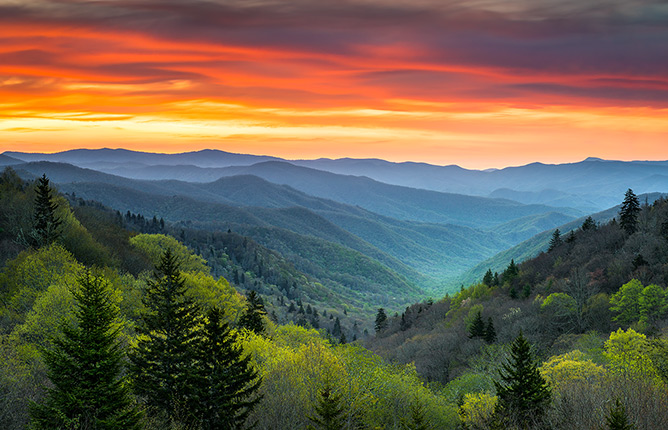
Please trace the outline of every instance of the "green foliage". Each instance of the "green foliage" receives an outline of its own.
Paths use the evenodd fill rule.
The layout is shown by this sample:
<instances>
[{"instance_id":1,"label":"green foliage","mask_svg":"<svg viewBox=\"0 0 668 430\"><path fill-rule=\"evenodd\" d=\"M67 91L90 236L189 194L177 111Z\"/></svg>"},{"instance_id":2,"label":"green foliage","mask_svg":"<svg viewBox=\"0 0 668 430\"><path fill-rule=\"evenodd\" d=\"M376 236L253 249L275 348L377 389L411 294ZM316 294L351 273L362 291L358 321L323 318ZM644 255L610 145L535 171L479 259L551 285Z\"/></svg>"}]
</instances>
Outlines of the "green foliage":
<instances>
[{"instance_id":1,"label":"green foliage","mask_svg":"<svg viewBox=\"0 0 668 430\"><path fill-rule=\"evenodd\" d=\"M224 313L221 309L214 307L207 311L206 322L203 327L201 340L199 344L197 367L199 380L195 390L195 397L199 400L195 405L193 413L198 419L199 427L204 430L218 430L243 428L245 421L261 399L256 394L261 382L256 370L252 367L249 356L244 354L237 343L236 335L225 322Z\"/></svg>"},{"instance_id":2,"label":"green foliage","mask_svg":"<svg viewBox=\"0 0 668 430\"><path fill-rule=\"evenodd\" d=\"M640 301L640 297L644 287L638 279L633 279L625 284L614 294L610 298L611 310L619 314L613 318L624 324L630 325L634 322L639 320L641 316Z\"/></svg>"},{"instance_id":3,"label":"green foliage","mask_svg":"<svg viewBox=\"0 0 668 430\"><path fill-rule=\"evenodd\" d=\"M605 374L605 369L601 366L596 364L585 356L585 354L578 350L573 351L557 356L553 356L540 366L540 373L552 387L557 388L561 386L576 382L591 384L598 382Z\"/></svg>"},{"instance_id":4,"label":"green foliage","mask_svg":"<svg viewBox=\"0 0 668 430\"><path fill-rule=\"evenodd\" d=\"M459 415L462 422L466 428L475 428L478 426L483 426L490 421L496 407L498 401L498 397L486 392L482 392L480 393L473 393L465 394L463 398L463 402L459 410Z\"/></svg>"},{"instance_id":5,"label":"green foliage","mask_svg":"<svg viewBox=\"0 0 668 430\"><path fill-rule=\"evenodd\" d=\"M652 346L644 334L638 333L632 329L625 330L619 329L615 332L611 333L609 338L605 343L605 348L604 355L608 360L608 368L611 372L623 375L630 378L641 378L661 383L661 378L659 373L652 360Z\"/></svg>"},{"instance_id":6,"label":"green foliage","mask_svg":"<svg viewBox=\"0 0 668 430\"><path fill-rule=\"evenodd\" d=\"M548 251L549 252L553 251L555 249L560 246L563 242L559 229L555 229L549 244Z\"/></svg>"},{"instance_id":7,"label":"green foliage","mask_svg":"<svg viewBox=\"0 0 668 430\"><path fill-rule=\"evenodd\" d=\"M62 326L63 336L53 340L54 349L44 349L43 354L48 370L48 377L54 387L47 389L47 396L43 403L34 403L31 408L32 423L30 428L41 429L82 428L115 429L140 429L140 415L131 398L123 374L123 353L118 340L119 329L116 321L118 310L113 303L109 287L105 280L87 272L80 281L80 289L73 292L76 304L74 313L77 325L67 325Z\"/></svg>"},{"instance_id":8,"label":"green foliage","mask_svg":"<svg viewBox=\"0 0 668 430\"><path fill-rule=\"evenodd\" d=\"M239 327L252 331L257 334L263 334L265 331L265 320L266 313L262 299L253 289L247 294L247 304L243 314L239 321Z\"/></svg>"},{"instance_id":9,"label":"green foliage","mask_svg":"<svg viewBox=\"0 0 668 430\"><path fill-rule=\"evenodd\" d=\"M653 284L644 288L641 292L639 297L640 317L640 321L652 324L666 315L666 294L665 290L657 285Z\"/></svg>"},{"instance_id":10,"label":"green foliage","mask_svg":"<svg viewBox=\"0 0 668 430\"><path fill-rule=\"evenodd\" d=\"M163 255L152 280L149 281L144 299L145 310L136 331L140 334L130 355L134 390L155 413L163 413L171 420L185 424L196 422L196 418L191 413L199 401L195 395L196 377L196 347L199 335L198 330L201 318L199 305L185 295L185 284L178 265L177 258L168 247Z\"/></svg>"},{"instance_id":11,"label":"green foliage","mask_svg":"<svg viewBox=\"0 0 668 430\"><path fill-rule=\"evenodd\" d=\"M619 225L628 235L632 234L637 230L638 218L641 209L639 201L637 197L630 188L625 192L625 197L620 209L619 218Z\"/></svg>"},{"instance_id":12,"label":"green foliage","mask_svg":"<svg viewBox=\"0 0 668 430\"><path fill-rule=\"evenodd\" d=\"M37 181L36 188L36 196L34 202L33 229L30 235L31 242L35 247L39 247L49 245L58 239L62 233L61 228L62 220L55 214L58 207L53 198L52 191L48 180L45 174Z\"/></svg>"},{"instance_id":13,"label":"green foliage","mask_svg":"<svg viewBox=\"0 0 668 430\"><path fill-rule=\"evenodd\" d=\"M312 424L309 428L315 430L339 430L343 429L344 423L344 411L342 403L342 396L334 392L330 383L326 382L324 387L320 390L317 404L314 407L315 415L308 417Z\"/></svg>"},{"instance_id":14,"label":"green foliage","mask_svg":"<svg viewBox=\"0 0 668 430\"><path fill-rule=\"evenodd\" d=\"M491 317L488 317L488 322L485 328L484 340L489 344L491 344L495 342L497 338L496 331L494 327L493 321Z\"/></svg>"},{"instance_id":15,"label":"green foliage","mask_svg":"<svg viewBox=\"0 0 668 430\"><path fill-rule=\"evenodd\" d=\"M531 347L521 332L511 346L511 359L503 365L503 370L499 372L501 382L495 382L498 400L494 413L502 420L517 421L525 427L542 420L543 415L551 400L551 393L547 383L540 373L536 362L531 351Z\"/></svg>"},{"instance_id":16,"label":"green foliage","mask_svg":"<svg viewBox=\"0 0 668 430\"><path fill-rule=\"evenodd\" d=\"M468 327L469 338L484 338L486 333L485 328L485 324L481 316L481 312L477 311L476 315L473 320Z\"/></svg>"},{"instance_id":17,"label":"green foliage","mask_svg":"<svg viewBox=\"0 0 668 430\"><path fill-rule=\"evenodd\" d=\"M374 326L376 333L380 333L381 332L385 329L387 328L387 316L385 312L384 308L379 308L376 315L375 322L375 326Z\"/></svg>"},{"instance_id":18,"label":"green foliage","mask_svg":"<svg viewBox=\"0 0 668 430\"><path fill-rule=\"evenodd\" d=\"M591 231L596 230L597 226L596 222L594 220L591 216L588 216L585 220L580 227L582 231Z\"/></svg>"},{"instance_id":19,"label":"green foliage","mask_svg":"<svg viewBox=\"0 0 668 430\"><path fill-rule=\"evenodd\" d=\"M168 249L175 260L178 261L179 269L184 272L202 272L208 274L211 270L206 266L206 262L200 257L192 253L189 249L179 242L173 237L161 234L140 234L129 239L132 245L146 254L155 266L161 264L164 253Z\"/></svg>"},{"instance_id":20,"label":"green foliage","mask_svg":"<svg viewBox=\"0 0 668 430\"><path fill-rule=\"evenodd\" d=\"M636 427L629 422L629 418L627 414L626 409L618 398L615 401L614 405L610 408L609 413L606 417L606 422L609 430L634 430Z\"/></svg>"}]
</instances>

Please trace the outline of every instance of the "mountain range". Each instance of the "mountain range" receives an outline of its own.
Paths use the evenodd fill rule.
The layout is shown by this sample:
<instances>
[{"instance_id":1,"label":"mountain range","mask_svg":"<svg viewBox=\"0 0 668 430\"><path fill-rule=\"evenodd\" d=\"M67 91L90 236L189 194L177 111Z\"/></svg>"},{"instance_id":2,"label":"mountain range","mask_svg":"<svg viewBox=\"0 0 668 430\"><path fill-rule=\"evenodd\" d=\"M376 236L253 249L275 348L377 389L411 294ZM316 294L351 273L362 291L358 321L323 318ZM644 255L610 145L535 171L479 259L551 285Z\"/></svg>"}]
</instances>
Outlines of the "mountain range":
<instances>
[{"instance_id":1,"label":"mountain range","mask_svg":"<svg viewBox=\"0 0 668 430\"><path fill-rule=\"evenodd\" d=\"M0 165L10 165L24 177L47 175L61 190L85 199L96 200L122 212L130 211L204 229L234 229L275 250L298 258L298 244L305 238L343 247L378 262L413 284L439 291L452 289L458 283L478 275L484 266L498 266L503 259L532 257L545 246L545 239L554 228L578 223L588 214L603 211L619 203L625 190L631 186L638 191L668 191L668 162L618 162L590 158L578 163L551 165L536 163L524 166L485 171L469 170L456 166L437 166L421 163L393 163L381 160L328 159L288 161L274 157L237 154L211 150L179 154L156 154L115 149L86 150L81 149L53 154L6 152L0 156Z\"/></svg>"}]
</instances>

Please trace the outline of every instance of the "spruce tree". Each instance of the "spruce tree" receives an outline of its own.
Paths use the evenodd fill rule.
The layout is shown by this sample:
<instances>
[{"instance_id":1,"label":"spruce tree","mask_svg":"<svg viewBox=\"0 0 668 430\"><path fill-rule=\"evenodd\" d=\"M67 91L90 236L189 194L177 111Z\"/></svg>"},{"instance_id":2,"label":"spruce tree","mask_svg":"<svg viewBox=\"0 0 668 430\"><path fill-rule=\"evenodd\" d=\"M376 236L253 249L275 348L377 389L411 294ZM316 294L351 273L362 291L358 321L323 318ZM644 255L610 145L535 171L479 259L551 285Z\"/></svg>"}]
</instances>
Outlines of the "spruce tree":
<instances>
[{"instance_id":1,"label":"spruce tree","mask_svg":"<svg viewBox=\"0 0 668 430\"><path fill-rule=\"evenodd\" d=\"M326 381L322 389L319 394L318 402L314 407L316 415L308 418L313 424L309 426L309 429L316 430L342 430L344 426L343 408L341 396L334 392L330 382Z\"/></svg>"},{"instance_id":2,"label":"spruce tree","mask_svg":"<svg viewBox=\"0 0 668 430\"><path fill-rule=\"evenodd\" d=\"M197 417L201 430L222 430L242 428L253 408L257 405L261 398L257 394L261 381L251 364L249 355L244 356L243 350L236 344L236 335L224 321L224 313L221 309L214 307L207 311L206 320L202 332L202 338L199 345L197 366L198 378L196 389L196 397L200 401L196 404L194 413Z\"/></svg>"},{"instance_id":3,"label":"spruce tree","mask_svg":"<svg viewBox=\"0 0 668 430\"><path fill-rule=\"evenodd\" d=\"M581 227L582 232L583 231L596 230L597 226L595 222L591 216L588 216L583 223Z\"/></svg>"},{"instance_id":4,"label":"spruce tree","mask_svg":"<svg viewBox=\"0 0 668 430\"><path fill-rule=\"evenodd\" d=\"M38 247L48 245L52 243L60 237L62 220L55 214L58 206L54 200L52 194L52 190L49 183L49 179L44 174L38 181L36 188L36 196L34 201L33 230L30 235L34 246Z\"/></svg>"},{"instance_id":5,"label":"spruce tree","mask_svg":"<svg viewBox=\"0 0 668 430\"><path fill-rule=\"evenodd\" d=\"M552 251L562 244L563 242L561 238L560 231L559 229L555 229L549 244L548 252Z\"/></svg>"},{"instance_id":6,"label":"spruce tree","mask_svg":"<svg viewBox=\"0 0 668 430\"><path fill-rule=\"evenodd\" d=\"M606 417L606 421L609 430L635 430L635 426L630 423L624 405L616 398L614 406L610 409L609 413Z\"/></svg>"},{"instance_id":7,"label":"spruce tree","mask_svg":"<svg viewBox=\"0 0 668 430\"><path fill-rule=\"evenodd\" d=\"M261 297L252 289L247 296L247 305L239 321L239 325L241 328L245 328L257 334L261 334L265 332L264 318L267 314ZM303 313L303 307L300 305L300 313Z\"/></svg>"},{"instance_id":8,"label":"spruce tree","mask_svg":"<svg viewBox=\"0 0 668 430\"><path fill-rule=\"evenodd\" d=\"M497 338L496 332L494 327L493 322L491 317L489 317L487 326L485 327L485 331L484 340L489 344L491 344L495 342Z\"/></svg>"},{"instance_id":9,"label":"spruce tree","mask_svg":"<svg viewBox=\"0 0 668 430\"><path fill-rule=\"evenodd\" d=\"M375 329L376 333L378 333L384 330L387 326L387 316L385 312L384 308L379 308L377 312L376 318L375 321Z\"/></svg>"},{"instance_id":10,"label":"spruce tree","mask_svg":"<svg viewBox=\"0 0 668 430\"><path fill-rule=\"evenodd\" d=\"M482 283L487 286L492 286L494 281L494 276L490 268L485 274L482 280Z\"/></svg>"},{"instance_id":11,"label":"spruce tree","mask_svg":"<svg viewBox=\"0 0 668 430\"><path fill-rule=\"evenodd\" d=\"M137 328L138 338L136 346L130 354L134 391L142 397L155 415L183 425L190 425L196 420L192 413L199 400L195 397L196 374L196 351L200 336L199 328L201 318L199 306L184 295L186 289L176 258L168 248L162 256L153 278L147 282L147 288L143 301L146 309L142 314L140 323Z\"/></svg>"},{"instance_id":12,"label":"spruce tree","mask_svg":"<svg viewBox=\"0 0 668 430\"><path fill-rule=\"evenodd\" d=\"M622 204L620 211L619 223L621 228L628 234L632 234L637 230L638 218L640 207L639 201L637 197L630 188L625 194L625 198Z\"/></svg>"},{"instance_id":13,"label":"spruce tree","mask_svg":"<svg viewBox=\"0 0 668 430\"><path fill-rule=\"evenodd\" d=\"M469 338L483 338L485 335L485 325L482 319L480 310L478 311L474 319L471 323L469 327Z\"/></svg>"},{"instance_id":14,"label":"spruce tree","mask_svg":"<svg viewBox=\"0 0 668 430\"><path fill-rule=\"evenodd\" d=\"M541 421L545 411L551 400L551 392L544 378L540 375L537 364L531 352L531 347L521 332L511 346L511 356L508 362L504 363L499 371L501 382L494 382L497 393L498 400L495 410L495 416L503 422L518 423L523 429Z\"/></svg>"},{"instance_id":15,"label":"spruce tree","mask_svg":"<svg viewBox=\"0 0 668 430\"><path fill-rule=\"evenodd\" d=\"M123 372L123 352L118 342L119 327L117 323L118 310L112 302L110 289L106 281L87 272L79 281L80 288L74 291L76 326L63 325L63 336L53 340L53 348L42 352L52 386L48 390L44 403L31 405L31 429L139 429L141 414L133 404Z\"/></svg>"},{"instance_id":16,"label":"spruce tree","mask_svg":"<svg viewBox=\"0 0 668 430\"><path fill-rule=\"evenodd\" d=\"M426 417L425 409L420 400L416 397L411 404L410 411L410 421L401 423L404 430L428 430L431 428Z\"/></svg>"}]
</instances>

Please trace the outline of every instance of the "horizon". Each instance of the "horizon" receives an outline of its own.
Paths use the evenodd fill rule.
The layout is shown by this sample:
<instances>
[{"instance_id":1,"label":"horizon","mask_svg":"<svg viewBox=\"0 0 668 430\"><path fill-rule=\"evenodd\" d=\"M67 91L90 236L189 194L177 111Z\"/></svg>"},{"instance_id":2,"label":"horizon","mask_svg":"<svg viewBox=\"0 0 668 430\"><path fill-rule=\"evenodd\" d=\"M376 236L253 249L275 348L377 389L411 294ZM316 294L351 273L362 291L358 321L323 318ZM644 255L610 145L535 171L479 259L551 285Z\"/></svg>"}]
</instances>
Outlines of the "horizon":
<instances>
[{"instance_id":1,"label":"horizon","mask_svg":"<svg viewBox=\"0 0 668 430\"><path fill-rule=\"evenodd\" d=\"M520 167L532 164L556 165L567 164L574 164L584 162L588 160L596 160L604 162L659 162L668 161L668 159L632 159L626 160L614 159L610 159L594 156L588 156L582 159L570 160L562 162L549 162L538 160L531 161L521 164L512 164L503 166L471 167L455 163L445 164L437 164L419 160L392 160L376 157L367 158L345 157L339 157L335 158L327 157L305 158L286 158L273 154L261 153L263 154L254 154L237 152L216 148L204 148L188 151L169 152L137 150L121 147L102 147L92 148L80 147L63 150L45 151L21 151L13 149L4 149L0 146L0 154L11 153L48 154L56 154L81 150L98 151L102 150L123 151L161 155L176 155L209 151L216 151L238 155L247 155L261 157L273 157L287 162L294 161L311 161L324 160L335 161L348 159L362 161L381 161L398 164L405 163L426 164L439 167L455 166L469 170L477 170L481 171L490 170L501 170L507 168Z\"/></svg>"},{"instance_id":2,"label":"horizon","mask_svg":"<svg viewBox=\"0 0 668 430\"><path fill-rule=\"evenodd\" d=\"M353 0L349 2L266 0L251 3L234 0L196 1L187 3L141 0L134 2L97 2L38 0L27 2L0 0L0 116L1 150L19 147L28 152L56 152L81 147L122 146L133 150L175 153L213 147L236 153L269 154L287 159L375 158L482 169L523 165L537 161L552 165L590 157L617 160L668 160L668 58L664 55L668 29L668 6L642 0L623 2L605 0L565 3L554 0L469 2L427 0L410 5L392 0Z\"/></svg>"}]
</instances>

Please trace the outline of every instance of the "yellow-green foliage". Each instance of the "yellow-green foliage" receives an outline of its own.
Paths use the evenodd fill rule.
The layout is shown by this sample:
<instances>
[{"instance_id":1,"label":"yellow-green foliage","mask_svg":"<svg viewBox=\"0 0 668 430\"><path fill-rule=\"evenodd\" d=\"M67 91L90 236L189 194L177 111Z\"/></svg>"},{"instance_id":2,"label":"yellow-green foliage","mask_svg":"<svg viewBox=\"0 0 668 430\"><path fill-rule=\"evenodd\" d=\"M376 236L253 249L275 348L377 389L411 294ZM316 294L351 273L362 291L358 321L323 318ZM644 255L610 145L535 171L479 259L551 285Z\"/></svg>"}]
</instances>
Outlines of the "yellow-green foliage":
<instances>
[{"instance_id":1,"label":"yellow-green foliage","mask_svg":"<svg viewBox=\"0 0 668 430\"><path fill-rule=\"evenodd\" d=\"M75 286L78 276L83 272L83 266L76 261L72 255L60 245L55 244L48 247L44 247L37 250L25 250L16 258L8 262L6 267L0 275L0 290L3 294L3 300L7 305L2 310L6 318L14 322L21 322L26 314L32 307L37 297L52 285Z\"/></svg>"},{"instance_id":2,"label":"yellow-green foliage","mask_svg":"<svg viewBox=\"0 0 668 430\"><path fill-rule=\"evenodd\" d=\"M463 398L463 403L460 408L459 415L463 423L469 427L473 427L477 425L483 425L492 415L497 402L497 397L486 392L478 393L465 394Z\"/></svg>"},{"instance_id":3,"label":"yellow-green foliage","mask_svg":"<svg viewBox=\"0 0 668 430\"><path fill-rule=\"evenodd\" d=\"M225 310L225 316L228 323L236 322L243 311L244 307L244 302L242 298L230 284L227 280L221 277L217 281L210 275L201 271L195 272L184 272L182 275L184 279L187 290L186 295L205 306L217 306Z\"/></svg>"},{"instance_id":4,"label":"yellow-green foliage","mask_svg":"<svg viewBox=\"0 0 668 430\"><path fill-rule=\"evenodd\" d=\"M584 353L578 350L575 350L564 354L552 357L540 367L540 372L550 385L556 388L562 385L574 382L578 383L583 382L591 384L599 381L605 375L605 369L601 366L588 359Z\"/></svg>"},{"instance_id":5,"label":"yellow-green foliage","mask_svg":"<svg viewBox=\"0 0 668 430\"><path fill-rule=\"evenodd\" d=\"M410 407L418 401L423 408L427 419L437 428L454 428L457 422L456 409L442 398L432 393L421 384L413 366L393 366L385 363L377 356L361 348L350 346L332 346L315 331L292 325L277 327L271 339L243 331L242 345L253 357L263 379L262 392L264 396L261 407L255 411L254 416L261 428L304 428L309 423L306 417L313 415L318 393L325 381L331 382L334 390L342 396L347 422L363 424L372 428L397 428L404 418L410 417Z\"/></svg>"},{"instance_id":6,"label":"yellow-green foliage","mask_svg":"<svg viewBox=\"0 0 668 430\"><path fill-rule=\"evenodd\" d=\"M159 264L160 258L166 249L170 248L173 254L177 257L181 270L185 272L199 272L210 273L205 260L199 256L195 255L185 246L172 237L161 234L140 234L130 239L130 243L148 256L151 262L155 265Z\"/></svg>"},{"instance_id":7,"label":"yellow-green foliage","mask_svg":"<svg viewBox=\"0 0 668 430\"><path fill-rule=\"evenodd\" d=\"M634 378L640 378L661 383L661 379L651 359L652 347L644 334L638 333L631 329L626 330L618 329L617 331L610 334L609 340L605 342L605 347L604 356L609 360L608 367L611 372Z\"/></svg>"}]
</instances>

